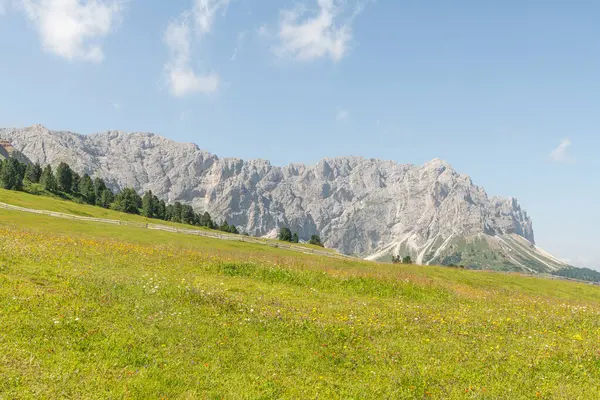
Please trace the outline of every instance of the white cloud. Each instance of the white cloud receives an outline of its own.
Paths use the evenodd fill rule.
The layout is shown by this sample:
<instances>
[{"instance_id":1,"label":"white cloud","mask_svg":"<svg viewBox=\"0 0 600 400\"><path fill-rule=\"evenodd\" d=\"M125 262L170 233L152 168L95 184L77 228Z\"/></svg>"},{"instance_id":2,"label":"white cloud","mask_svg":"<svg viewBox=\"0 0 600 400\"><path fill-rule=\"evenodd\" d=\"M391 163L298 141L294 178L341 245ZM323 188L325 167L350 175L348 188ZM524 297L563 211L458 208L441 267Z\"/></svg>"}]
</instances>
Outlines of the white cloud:
<instances>
[{"instance_id":1,"label":"white cloud","mask_svg":"<svg viewBox=\"0 0 600 400\"><path fill-rule=\"evenodd\" d=\"M0 16L5 15L7 11L6 11L8 7L7 4L8 4L8 0L0 0Z\"/></svg>"},{"instance_id":2,"label":"white cloud","mask_svg":"<svg viewBox=\"0 0 600 400\"><path fill-rule=\"evenodd\" d=\"M550 158L555 162L569 162L573 160L568 153L568 150L572 143L569 139L564 139L550 154Z\"/></svg>"},{"instance_id":3,"label":"white cloud","mask_svg":"<svg viewBox=\"0 0 600 400\"><path fill-rule=\"evenodd\" d=\"M336 62L342 59L348 51L348 47L352 37L352 20L361 13L364 8L365 2L357 4L350 18L344 19L346 2L342 0L317 0L318 11L311 16L305 17L307 13L305 7L297 7L293 9L282 11L279 23L279 45L275 50L279 56L288 57L301 61L311 61L318 58L329 57Z\"/></svg>"},{"instance_id":4,"label":"white cloud","mask_svg":"<svg viewBox=\"0 0 600 400\"><path fill-rule=\"evenodd\" d=\"M214 24L217 12L221 9L225 10L230 0L196 0L193 9L193 14L196 22L196 26L200 34L210 33Z\"/></svg>"},{"instance_id":5,"label":"white cloud","mask_svg":"<svg viewBox=\"0 0 600 400\"><path fill-rule=\"evenodd\" d=\"M208 75L198 76L193 70L189 69L173 69L170 73L169 77L171 86L171 93L177 97L181 97L196 93L210 94L215 92L219 89L220 80L219 76L213 73Z\"/></svg>"},{"instance_id":6,"label":"white cloud","mask_svg":"<svg viewBox=\"0 0 600 400\"><path fill-rule=\"evenodd\" d=\"M86 1L78 0L18 0L20 5L28 18L35 24L44 50L70 60L81 60L99 63L105 58L100 42L102 38L108 35L114 30L122 15L124 0L90 0Z\"/></svg>"},{"instance_id":7,"label":"white cloud","mask_svg":"<svg viewBox=\"0 0 600 400\"><path fill-rule=\"evenodd\" d=\"M167 79L170 91L173 96L180 97L198 93L208 94L216 92L220 85L220 79L217 73L208 73L204 75L198 75L193 69L191 63L193 37L190 22L190 16L193 17L193 22L199 39L211 32L217 12L228 5L228 0L195 0L191 13L187 10L177 19L171 22L167 28L163 39L169 50L170 58L166 65Z\"/></svg>"},{"instance_id":8,"label":"white cloud","mask_svg":"<svg viewBox=\"0 0 600 400\"><path fill-rule=\"evenodd\" d=\"M341 121L345 121L349 119L350 115L350 114L347 110L343 109L338 109L338 110L336 114L336 120Z\"/></svg>"}]
</instances>

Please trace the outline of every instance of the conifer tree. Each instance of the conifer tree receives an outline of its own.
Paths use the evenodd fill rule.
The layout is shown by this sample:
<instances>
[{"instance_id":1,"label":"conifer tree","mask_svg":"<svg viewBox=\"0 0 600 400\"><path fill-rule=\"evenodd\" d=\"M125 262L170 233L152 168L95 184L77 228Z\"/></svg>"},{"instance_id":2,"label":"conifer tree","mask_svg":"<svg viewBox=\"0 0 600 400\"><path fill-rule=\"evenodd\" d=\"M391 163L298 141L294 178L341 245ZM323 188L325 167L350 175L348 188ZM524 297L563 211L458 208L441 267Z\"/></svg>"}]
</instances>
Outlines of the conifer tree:
<instances>
[{"instance_id":1,"label":"conifer tree","mask_svg":"<svg viewBox=\"0 0 600 400\"><path fill-rule=\"evenodd\" d=\"M25 177L29 182L34 183L39 183L40 178L42 173L42 171L41 167L39 163L33 164L32 165L31 163L27 165L26 170Z\"/></svg>"},{"instance_id":2,"label":"conifer tree","mask_svg":"<svg viewBox=\"0 0 600 400\"><path fill-rule=\"evenodd\" d=\"M24 171L23 170L20 163L16 159L12 158L8 158L2 162L3 166L0 172L0 184L2 188L12 190L19 190L22 188Z\"/></svg>"},{"instance_id":3,"label":"conifer tree","mask_svg":"<svg viewBox=\"0 0 600 400\"><path fill-rule=\"evenodd\" d=\"M166 205L164 201L165 200L161 200L157 202L157 207L156 214L158 219L165 220L166 218Z\"/></svg>"},{"instance_id":4,"label":"conifer tree","mask_svg":"<svg viewBox=\"0 0 600 400\"><path fill-rule=\"evenodd\" d=\"M144 195L142 199L142 204L141 215L146 217L149 218L154 218L155 216L155 212L154 199L153 195L151 191L147 191Z\"/></svg>"},{"instance_id":5,"label":"conifer tree","mask_svg":"<svg viewBox=\"0 0 600 400\"><path fill-rule=\"evenodd\" d=\"M103 179L96 177L94 180L94 189L96 201L96 204L105 207L105 208L109 206L104 203L101 203L102 200L103 192L107 190L107 187ZM104 197L109 197L114 194L111 192L109 196L108 194Z\"/></svg>"},{"instance_id":6,"label":"conifer tree","mask_svg":"<svg viewBox=\"0 0 600 400\"><path fill-rule=\"evenodd\" d=\"M86 203L91 204L96 204L96 193L94 188L94 184L91 178L88 174L84 174L82 178L80 179L78 187L78 191L86 202ZM99 195L102 196L102 194Z\"/></svg>"},{"instance_id":7,"label":"conifer tree","mask_svg":"<svg viewBox=\"0 0 600 400\"><path fill-rule=\"evenodd\" d=\"M311 235L311 237L309 241L309 244L315 245L323 247L323 245L321 239L318 235Z\"/></svg>"},{"instance_id":8,"label":"conifer tree","mask_svg":"<svg viewBox=\"0 0 600 400\"><path fill-rule=\"evenodd\" d=\"M226 220L223 220L222 224L220 226L220 230L225 232L229 232L229 225Z\"/></svg>"},{"instance_id":9,"label":"conifer tree","mask_svg":"<svg viewBox=\"0 0 600 400\"><path fill-rule=\"evenodd\" d=\"M128 213L133 214L139 214L139 210L142 202L141 198L134 189L130 188L126 188L116 195L114 200L111 206L114 210Z\"/></svg>"},{"instance_id":10,"label":"conifer tree","mask_svg":"<svg viewBox=\"0 0 600 400\"><path fill-rule=\"evenodd\" d=\"M190 224L194 224L195 216L195 214L192 207L191 206L186 204L187 205L182 205L180 219L182 223Z\"/></svg>"},{"instance_id":11,"label":"conifer tree","mask_svg":"<svg viewBox=\"0 0 600 400\"><path fill-rule=\"evenodd\" d=\"M159 213L160 211L160 201L156 195L152 195L152 208L153 218L162 219L162 218Z\"/></svg>"},{"instance_id":12,"label":"conifer tree","mask_svg":"<svg viewBox=\"0 0 600 400\"><path fill-rule=\"evenodd\" d=\"M115 197L113 193L110 189L106 188L101 194L100 197L100 201L97 201L97 205L108 209L113 202Z\"/></svg>"},{"instance_id":13,"label":"conifer tree","mask_svg":"<svg viewBox=\"0 0 600 400\"><path fill-rule=\"evenodd\" d=\"M183 205L179 202L175 202L173 206L172 214L170 220L174 222L181 222L182 206Z\"/></svg>"},{"instance_id":14,"label":"conifer tree","mask_svg":"<svg viewBox=\"0 0 600 400\"><path fill-rule=\"evenodd\" d=\"M284 228L281 228L278 235L278 239L282 241L285 241L290 242L292 239L292 233L290 229L286 227L282 227Z\"/></svg>"},{"instance_id":15,"label":"conifer tree","mask_svg":"<svg viewBox=\"0 0 600 400\"><path fill-rule=\"evenodd\" d=\"M294 243L299 243L299 238L297 233L295 231L292 236L292 238L291 242Z\"/></svg>"},{"instance_id":16,"label":"conifer tree","mask_svg":"<svg viewBox=\"0 0 600 400\"><path fill-rule=\"evenodd\" d=\"M79 193L79 183L81 179L80 175L74 171L72 171L72 182L70 190L70 192L75 193L75 194Z\"/></svg>"},{"instance_id":17,"label":"conifer tree","mask_svg":"<svg viewBox=\"0 0 600 400\"><path fill-rule=\"evenodd\" d=\"M71 169L67 163L61 162L57 168L56 173L56 181L57 189L62 192L66 193L70 193L72 187L73 177L73 173Z\"/></svg>"},{"instance_id":18,"label":"conifer tree","mask_svg":"<svg viewBox=\"0 0 600 400\"><path fill-rule=\"evenodd\" d=\"M200 219L200 225L211 229L213 228L213 225L211 217L209 213L208 212L204 212Z\"/></svg>"},{"instance_id":19,"label":"conifer tree","mask_svg":"<svg viewBox=\"0 0 600 400\"><path fill-rule=\"evenodd\" d=\"M50 165L47 165L44 169L41 175L40 179L40 183L44 189L51 192L55 192L57 189L56 181L51 167Z\"/></svg>"},{"instance_id":20,"label":"conifer tree","mask_svg":"<svg viewBox=\"0 0 600 400\"><path fill-rule=\"evenodd\" d=\"M168 204L166 207L165 216L165 220L168 221L172 221L175 213L174 205L172 204Z\"/></svg>"}]
</instances>

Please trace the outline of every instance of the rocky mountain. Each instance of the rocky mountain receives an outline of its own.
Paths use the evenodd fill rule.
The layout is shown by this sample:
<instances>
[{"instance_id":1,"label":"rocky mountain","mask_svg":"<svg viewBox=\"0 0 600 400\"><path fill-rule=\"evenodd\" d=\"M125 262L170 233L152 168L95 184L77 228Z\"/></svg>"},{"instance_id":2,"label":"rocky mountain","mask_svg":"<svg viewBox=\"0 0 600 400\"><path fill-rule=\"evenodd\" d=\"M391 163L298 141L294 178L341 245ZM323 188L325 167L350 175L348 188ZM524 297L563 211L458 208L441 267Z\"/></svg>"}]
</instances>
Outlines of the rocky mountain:
<instances>
[{"instance_id":1,"label":"rocky mountain","mask_svg":"<svg viewBox=\"0 0 600 400\"><path fill-rule=\"evenodd\" d=\"M345 253L373 259L389 260L393 254L409 255L420 264L442 263L500 269L545 272L563 268L565 264L536 246L531 220L515 199L490 197L466 175L458 173L444 161L435 159L421 166L398 164L394 162L356 157L325 158L315 165L292 164L282 167L272 165L267 161L217 157L190 143L178 143L150 133L128 133L113 131L89 135L51 131L39 125L22 129L0 129L0 139L5 139L32 161L55 166L64 160L78 172L102 177L113 190L131 186L140 192L149 190L167 201L179 201L191 204L198 211L206 210L214 216L219 216L256 236L274 236L279 227L286 226L298 233L301 239L307 239L313 234L320 234L327 246Z\"/></svg>"},{"instance_id":2,"label":"rocky mountain","mask_svg":"<svg viewBox=\"0 0 600 400\"><path fill-rule=\"evenodd\" d=\"M29 163L29 160L20 152L15 149L9 141L0 139L0 161L9 158L15 158L19 161L23 163Z\"/></svg>"}]
</instances>

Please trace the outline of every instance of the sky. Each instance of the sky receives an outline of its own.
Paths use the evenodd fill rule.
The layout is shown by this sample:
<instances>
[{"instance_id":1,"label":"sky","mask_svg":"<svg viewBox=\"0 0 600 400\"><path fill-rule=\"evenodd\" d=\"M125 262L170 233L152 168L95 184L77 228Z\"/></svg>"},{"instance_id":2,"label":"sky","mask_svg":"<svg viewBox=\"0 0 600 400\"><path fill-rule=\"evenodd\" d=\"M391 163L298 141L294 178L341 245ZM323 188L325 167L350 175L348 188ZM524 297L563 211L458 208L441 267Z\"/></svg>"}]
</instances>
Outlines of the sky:
<instances>
[{"instance_id":1,"label":"sky","mask_svg":"<svg viewBox=\"0 0 600 400\"><path fill-rule=\"evenodd\" d=\"M532 217L537 245L578 266L600 269L600 112L600 23L600 2L544 0L489 2L475 1L305 0L0 0L0 127L23 127L38 123L50 129L89 133L111 130L152 132L177 141L193 142L218 156L267 159L277 166L295 162L314 163L323 157L357 155L419 165L439 157L486 189L489 195L514 196Z\"/></svg>"}]
</instances>

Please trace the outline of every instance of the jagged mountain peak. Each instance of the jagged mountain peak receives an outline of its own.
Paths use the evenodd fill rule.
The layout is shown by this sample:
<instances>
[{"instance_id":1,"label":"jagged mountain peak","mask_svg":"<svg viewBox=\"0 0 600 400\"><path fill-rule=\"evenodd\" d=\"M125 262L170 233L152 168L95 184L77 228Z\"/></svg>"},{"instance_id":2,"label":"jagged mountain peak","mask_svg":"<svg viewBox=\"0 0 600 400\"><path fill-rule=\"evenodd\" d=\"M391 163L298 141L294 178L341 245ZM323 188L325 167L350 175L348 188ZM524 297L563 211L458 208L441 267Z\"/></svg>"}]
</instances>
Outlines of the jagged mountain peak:
<instances>
[{"instance_id":1,"label":"jagged mountain peak","mask_svg":"<svg viewBox=\"0 0 600 400\"><path fill-rule=\"evenodd\" d=\"M532 222L514 198L488 197L484 189L474 184L469 176L456 172L447 162L436 158L420 166L357 156L325 158L312 165L295 163L280 167L259 159L245 161L237 158L220 158L190 143L178 143L154 134L111 131L89 135L50 131L40 125L22 129L0 129L0 137L8 140L34 162L55 165L62 161L69 163L75 171L102 177L113 190L131 186L140 192L150 190L167 201L181 201L191 204L199 211L205 210L255 235L267 235L286 225L304 239L313 234L322 235L326 245L348 254L384 259L394 253L410 253L419 263L453 262L459 259L489 267L501 266L506 268L543 270L559 268L563 265L535 250ZM472 255L474 246L483 246L489 250L489 259L477 260Z\"/></svg>"}]
</instances>

